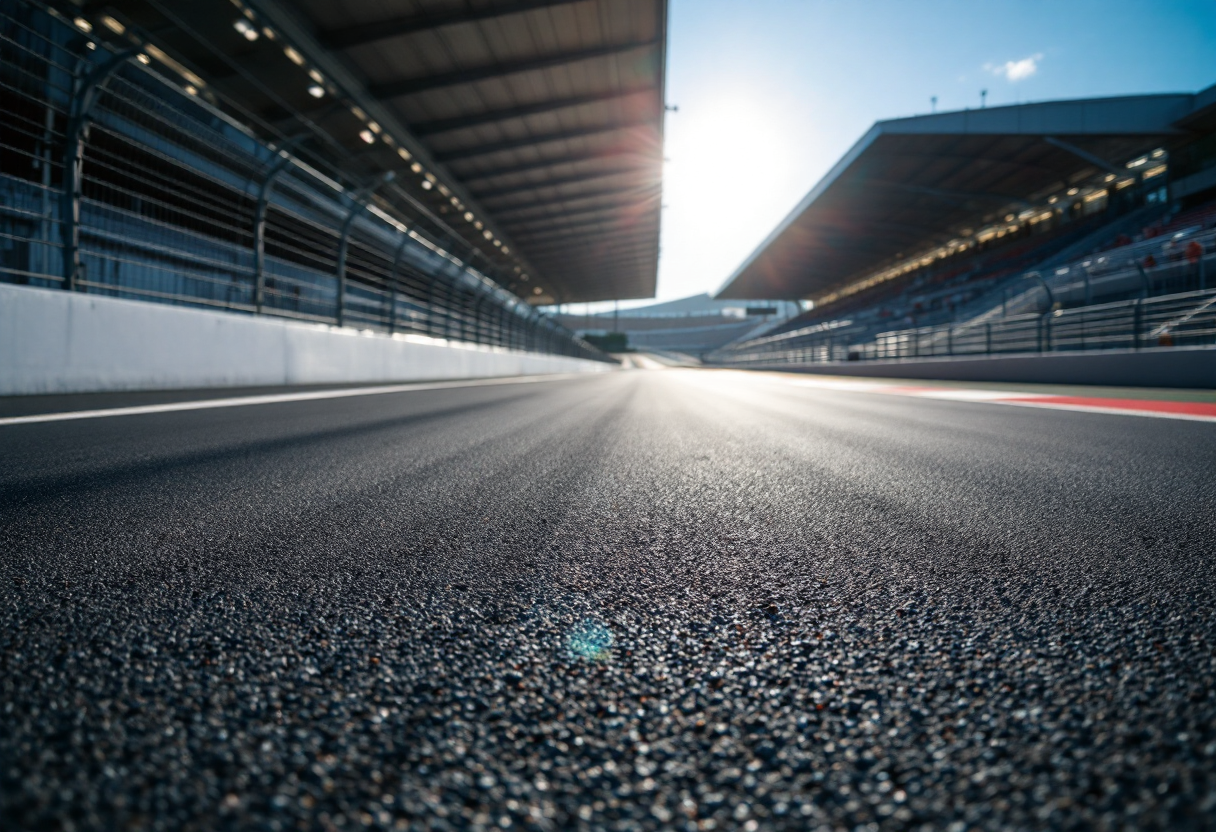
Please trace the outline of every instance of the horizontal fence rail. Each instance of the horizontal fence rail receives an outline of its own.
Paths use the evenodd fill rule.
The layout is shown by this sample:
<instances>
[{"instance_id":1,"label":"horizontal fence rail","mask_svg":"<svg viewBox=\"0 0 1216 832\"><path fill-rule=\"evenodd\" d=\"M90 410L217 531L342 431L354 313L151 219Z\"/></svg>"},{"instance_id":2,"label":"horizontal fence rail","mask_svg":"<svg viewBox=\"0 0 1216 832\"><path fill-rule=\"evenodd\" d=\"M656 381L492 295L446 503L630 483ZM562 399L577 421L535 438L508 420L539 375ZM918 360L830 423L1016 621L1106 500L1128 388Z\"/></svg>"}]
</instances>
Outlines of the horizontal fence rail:
<instances>
[{"instance_id":1,"label":"horizontal fence rail","mask_svg":"<svg viewBox=\"0 0 1216 832\"><path fill-rule=\"evenodd\" d=\"M294 155L290 140L272 147L186 89L180 88L130 53L108 54L52 9L31 0L11 0L0 12L0 280L24 285L305 320L391 333L410 333L489 346L607 361L612 360L471 266L475 253L454 254L457 245L398 218L376 192L392 179L343 186Z\"/></svg>"},{"instance_id":2,"label":"horizontal fence rail","mask_svg":"<svg viewBox=\"0 0 1216 832\"><path fill-rule=\"evenodd\" d=\"M860 361L1117 349L1137 349L1149 347L1216 345L1216 290L1195 291L1052 311L1042 314L1022 314L975 323L956 324L883 332L864 340L844 328L749 342L709 356L710 363L737 366L808 364L836 361Z\"/></svg>"}]
</instances>

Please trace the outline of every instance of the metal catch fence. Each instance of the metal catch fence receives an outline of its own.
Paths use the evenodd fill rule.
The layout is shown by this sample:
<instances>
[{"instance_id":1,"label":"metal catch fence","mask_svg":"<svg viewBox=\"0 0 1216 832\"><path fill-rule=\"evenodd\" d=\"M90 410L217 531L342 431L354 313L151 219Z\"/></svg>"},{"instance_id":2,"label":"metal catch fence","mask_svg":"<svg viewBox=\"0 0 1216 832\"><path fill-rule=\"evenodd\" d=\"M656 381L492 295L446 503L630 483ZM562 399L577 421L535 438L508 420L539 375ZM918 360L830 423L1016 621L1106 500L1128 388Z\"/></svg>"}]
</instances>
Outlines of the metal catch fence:
<instances>
[{"instance_id":1,"label":"metal catch fence","mask_svg":"<svg viewBox=\"0 0 1216 832\"><path fill-rule=\"evenodd\" d=\"M885 332L863 342L850 333L829 330L792 339L777 339L764 343L747 344L709 356L712 363L734 366L749 366L961 356L1208 345L1216 343L1216 290L1203 290L1052 311L1045 314L1023 314L977 323L955 324Z\"/></svg>"},{"instance_id":2,"label":"metal catch fence","mask_svg":"<svg viewBox=\"0 0 1216 832\"><path fill-rule=\"evenodd\" d=\"M443 224L437 217L406 216L383 193L391 190L391 173L373 182L350 182L316 162L317 154L301 153L302 136L271 143L176 79L161 75L144 52L107 53L68 17L33 0L13 0L0 7L0 225L0 280L33 286L282 317L600 360L612 360L495 282L473 264L479 254L432 231Z\"/></svg>"}]
</instances>

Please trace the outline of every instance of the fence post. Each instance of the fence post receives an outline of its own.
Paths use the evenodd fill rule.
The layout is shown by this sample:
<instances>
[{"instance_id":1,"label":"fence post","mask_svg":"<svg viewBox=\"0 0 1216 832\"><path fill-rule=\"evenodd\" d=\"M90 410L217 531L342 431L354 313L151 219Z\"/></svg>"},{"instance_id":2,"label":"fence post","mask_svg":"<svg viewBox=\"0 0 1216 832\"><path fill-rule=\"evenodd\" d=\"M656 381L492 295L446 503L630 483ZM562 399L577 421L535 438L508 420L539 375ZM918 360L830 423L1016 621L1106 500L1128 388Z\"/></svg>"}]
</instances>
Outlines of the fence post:
<instances>
[{"instance_id":1,"label":"fence post","mask_svg":"<svg viewBox=\"0 0 1216 832\"><path fill-rule=\"evenodd\" d=\"M483 291L478 293L474 300L472 309L473 337L474 342L480 345L486 345L486 339L483 330L481 308L486 299L489 295Z\"/></svg>"},{"instance_id":2,"label":"fence post","mask_svg":"<svg viewBox=\"0 0 1216 832\"><path fill-rule=\"evenodd\" d=\"M953 347L953 334L954 328L948 324L946 328L947 340L947 355L953 356L954 352Z\"/></svg>"},{"instance_id":3,"label":"fence post","mask_svg":"<svg viewBox=\"0 0 1216 832\"><path fill-rule=\"evenodd\" d=\"M408 233L402 233L400 242L394 254L394 258L389 277L390 289L390 299L388 329L390 335L395 332L396 313L398 293L398 275L400 263L406 245L409 239Z\"/></svg>"},{"instance_id":4,"label":"fence post","mask_svg":"<svg viewBox=\"0 0 1216 832\"><path fill-rule=\"evenodd\" d=\"M1138 270L1142 280L1142 298L1146 298L1150 296L1152 287L1151 280L1144 267L1139 261L1135 261L1135 264Z\"/></svg>"},{"instance_id":5,"label":"fence post","mask_svg":"<svg viewBox=\"0 0 1216 832\"><path fill-rule=\"evenodd\" d=\"M84 143L88 135L91 110L101 86L124 64L138 53L138 49L128 49L112 55L86 73L73 92L69 105L68 123L65 132L62 190L60 196L60 231L63 243L64 290L77 291L82 265L80 254L80 205L82 194L82 180Z\"/></svg>"},{"instance_id":6,"label":"fence post","mask_svg":"<svg viewBox=\"0 0 1216 832\"><path fill-rule=\"evenodd\" d=\"M336 267L337 291L336 312L335 316L337 327L343 327L345 322L346 297L346 279L347 261L350 233L353 227L353 221L362 208L362 204L356 203L349 210L346 218L341 229Z\"/></svg>"},{"instance_id":7,"label":"fence post","mask_svg":"<svg viewBox=\"0 0 1216 832\"><path fill-rule=\"evenodd\" d=\"M1134 301L1133 310L1133 348L1137 350L1141 348L1142 305L1143 303L1143 298L1139 298Z\"/></svg>"},{"instance_id":8,"label":"fence post","mask_svg":"<svg viewBox=\"0 0 1216 832\"><path fill-rule=\"evenodd\" d=\"M375 182L355 192L351 197L353 203L344 221L341 231L336 270L337 284L337 305L336 316L337 324L340 328L345 325L346 298L346 283L347 261L350 234L353 229L354 220L367 206L368 201L378 188L394 179L396 173L389 171L378 177Z\"/></svg>"},{"instance_id":9,"label":"fence post","mask_svg":"<svg viewBox=\"0 0 1216 832\"><path fill-rule=\"evenodd\" d=\"M261 314L263 310L265 287L265 229L271 191L276 179L292 161L286 150L297 142L290 140L278 149L278 157L259 184L254 227L254 304L256 313Z\"/></svg>"},{"instance_id":10,"label":"fence post","mask_svg":"<svg viewBox=\"0 0 1216 832\"><path fill-rule=\"evenodd\" d=\"M985 344L985 354L989 356L992 352L992 326L991 322L986 322L985 327L986 331Z\"/></svg>"}]
</instances>

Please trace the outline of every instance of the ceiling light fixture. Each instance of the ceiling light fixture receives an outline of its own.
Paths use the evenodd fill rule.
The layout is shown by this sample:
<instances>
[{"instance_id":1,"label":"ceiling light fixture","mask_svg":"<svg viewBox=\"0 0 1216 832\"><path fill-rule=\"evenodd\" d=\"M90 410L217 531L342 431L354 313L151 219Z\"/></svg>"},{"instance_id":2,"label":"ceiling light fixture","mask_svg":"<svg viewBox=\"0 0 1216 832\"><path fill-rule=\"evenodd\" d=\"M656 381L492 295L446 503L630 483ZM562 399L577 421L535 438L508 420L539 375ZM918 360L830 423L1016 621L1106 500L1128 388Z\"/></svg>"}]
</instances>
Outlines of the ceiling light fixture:
<instances>
[{"instance_id":1,"label":"ceiling light fixture","mask_svg":"<svg viewBox=\"0 0 1216 832\"><path fill-rule=\"evenodd\" d=\"M257 40L260 35L257 29L245 18L238 18L233 24L233 28L239 33L248 41L252 42Z\"/></svg>"}]
</instances>

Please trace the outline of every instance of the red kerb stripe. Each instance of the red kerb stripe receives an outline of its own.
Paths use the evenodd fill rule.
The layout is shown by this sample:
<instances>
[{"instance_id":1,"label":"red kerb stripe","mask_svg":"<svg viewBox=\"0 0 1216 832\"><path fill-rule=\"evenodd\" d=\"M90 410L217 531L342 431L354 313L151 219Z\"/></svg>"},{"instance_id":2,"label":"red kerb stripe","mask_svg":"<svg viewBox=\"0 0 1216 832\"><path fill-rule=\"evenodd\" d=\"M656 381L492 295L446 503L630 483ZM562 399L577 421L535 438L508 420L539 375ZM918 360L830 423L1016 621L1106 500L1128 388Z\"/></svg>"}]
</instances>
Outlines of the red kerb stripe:
<instances>
[{"instance_id":1,"label":"red kerb stripe","mask_svg":"<svg viewBox=\"0 0 1216 832\"><path fill-rule=\"evenodd\" d=\"M1190 415L1216 417L1216 403L1100 398L1064 396L1023 397L1016 396L1006 400L1018 402L1080 406L1138 411L1185 414Z\"/></svg>"}]
</instances>

